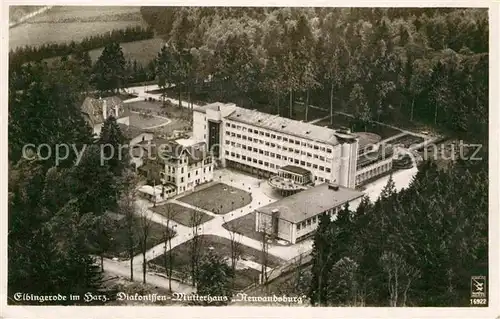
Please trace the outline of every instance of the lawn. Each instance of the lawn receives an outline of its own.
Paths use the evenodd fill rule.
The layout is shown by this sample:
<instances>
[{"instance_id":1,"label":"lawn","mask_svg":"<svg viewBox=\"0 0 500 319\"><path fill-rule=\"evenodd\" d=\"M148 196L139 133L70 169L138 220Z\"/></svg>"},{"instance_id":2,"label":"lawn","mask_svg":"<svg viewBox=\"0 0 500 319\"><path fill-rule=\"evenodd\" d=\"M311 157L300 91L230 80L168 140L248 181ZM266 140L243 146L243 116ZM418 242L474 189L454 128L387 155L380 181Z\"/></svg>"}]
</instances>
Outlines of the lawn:
<instances>
[{"instance_id":1,"label":"lawn","mask_svg":"<svg viewBox=\"0 0 500 319\"><path fill-rule=\"evenodd\" d=\"M173 203L168 203L163 205L152 208L153 211L166 217L182 225L190 227L197 226L206 222L214 218L213 217L202 212L198 211Z\"/></svg>"},{"instance_id":2,"label":"lawn","mask_svg":"<svg viewBox=\"0 0 500 319\"><path fill-rule=\"evenodd\" d=\"M220 256L229 258L231 250L231 243L229 239L224 238L213 235L200 235L201 259L210 251ZM173 268L176 272L185 273L189 273L190 269L190 253L192 240L175 247L172 251L173 255ZM250 285L258 280L259 272L258 270L246 268L244 269L237 269L236 274L235 289L240 290ZM261 252L247 246L241 246L241 258L259 263L261 259ZM270 255L268 257L268 267L274 268L285 262L282 260L274 256ZM162 255L150 261L150 262L160 267L164 267L164 256Z\"/></svg>"},{"instance_id":3,"label":"lawn","mask_svg":"<svg viewBox=\"0 0 500 319\"><path fill-rule=\"evenodd\" d=\"M255 230L255 221L256 215L254 211L239 218L230 221L222 225L225 229L229 230L258 241L262 241L262 233ZM284 245L274 241L273 245Z\"/></svg>"},{"instance_id":4,"label":"lawn","mask_svg":"<svg viewBox=\"0 0 500 319\"><path fill-rule=\"evenodd\" d=\"M202 190L197 191L188 195L178 199L178 200L189 204L221 215L250 204L252 200L251 194L245 191L233 187L223 183L218 183Z\"/></svg>"},{"instance_id":5,"label":"lawn","mask_svg":"<svg viewBox=\"0 0 500 319\"><path fill-rule=\"evenodd\" d=\"M140 15L139 7L89 6L57 6L31 19L24 23L9 29L9 48L13 49L27 45L32 46L38 46L47 43L63 43L73 41L78 42L89 36L106 33L113 30L139 25L146 26Z\"/></svg>"},{"instance_id":6,"label":"lawn","mask_svg":"<svg viewBox=\"0 0 500 319\"><path fill-rule=\"evenodd\" d=\"M124 215L118 214L112 214L115 225L114 231L109 234L112 243L109 251L105 256L108 257L128 258L128 234ZM163 239L165 227L152 221L148 240L146 246L148 250L164 241ZM141 221L139 217L134 217L133 221L134 239L136 244L134 250L134 255L141 253L140 243L140 235L142 230L141 225ZM173 231L171 229L169 234L175 236Z\"/></svg>"},{"instance_id":7,"label":"lawn","mask_svg":"<svg viewBox=\"0 0 500 319\"><path fill-rule=\"evenodd\" d=\"M125 60L136 60L140 64L145 65L157 57L157 56L165 42L160 38L154 38L132 42L122 43L120 45L124 54ZM93 62L95 63L102 52L104 48L100 48L89 51L89 54Z\"/></svg>"},{"instance_id":8,"label":"lawn","mask_svg":"<svg viewBox=\"0 0 500 319\"><path fill-rule=\"evenodd\" d=\"M165 118L152 115L143 114L135 113L131 113L129 117L130 121L130 125L143 129L147 129L156 126L170 122L169 121L169 120Z\"/></svg>"}]
</instances>

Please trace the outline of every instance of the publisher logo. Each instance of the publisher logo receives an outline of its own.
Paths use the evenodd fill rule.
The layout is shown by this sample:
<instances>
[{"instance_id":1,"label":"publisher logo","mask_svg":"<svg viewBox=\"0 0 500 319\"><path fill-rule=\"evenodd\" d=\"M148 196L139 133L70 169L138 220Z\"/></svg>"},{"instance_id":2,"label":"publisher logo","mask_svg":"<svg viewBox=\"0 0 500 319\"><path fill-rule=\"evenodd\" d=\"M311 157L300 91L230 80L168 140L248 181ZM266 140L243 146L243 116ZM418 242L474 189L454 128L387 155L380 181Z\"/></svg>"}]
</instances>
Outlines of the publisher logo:
<instances>
[{"instance_id":1,"label":"publisher logo","mask_svg":"<svg viewBox=\"0 0 500 319\"><path fill-rule=\"evenodd\" d=\"M486 288L487 290L486 283L486 277L484 276L472 276L471 279L471 297L474 298L485 298L486 296Z\"/></svg>"}]
</instances>

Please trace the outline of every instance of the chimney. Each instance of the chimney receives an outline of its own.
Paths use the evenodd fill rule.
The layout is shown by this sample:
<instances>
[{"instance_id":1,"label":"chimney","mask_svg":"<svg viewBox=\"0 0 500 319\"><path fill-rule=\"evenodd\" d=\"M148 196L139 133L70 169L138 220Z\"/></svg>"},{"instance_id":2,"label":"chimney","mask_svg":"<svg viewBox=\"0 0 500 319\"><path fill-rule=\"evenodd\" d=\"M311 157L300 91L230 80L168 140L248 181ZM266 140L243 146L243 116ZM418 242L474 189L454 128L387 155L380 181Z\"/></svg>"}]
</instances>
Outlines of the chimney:
<instances>
[{"instance_id":1,"label":"chimney","mask_svg":"<svg viewBox=\"0 0 500 319\"><path fill-rule=\"evenodd\" d=\"M119 106L121 105L117 104L115 106L115 118L118 119L119 117Z\"/></svg>"},{"instance_id":2,"label":"chimney","mask_svg":"<svg viewBox=\"0 0 500 319\"><path fill-rule=\"evenodd\" d=\"M106 99L104 99L100 98L101 102L102 100L102 104L103 120L105 121L107 118L107 106Z\"/></svg>"}]
</instances>

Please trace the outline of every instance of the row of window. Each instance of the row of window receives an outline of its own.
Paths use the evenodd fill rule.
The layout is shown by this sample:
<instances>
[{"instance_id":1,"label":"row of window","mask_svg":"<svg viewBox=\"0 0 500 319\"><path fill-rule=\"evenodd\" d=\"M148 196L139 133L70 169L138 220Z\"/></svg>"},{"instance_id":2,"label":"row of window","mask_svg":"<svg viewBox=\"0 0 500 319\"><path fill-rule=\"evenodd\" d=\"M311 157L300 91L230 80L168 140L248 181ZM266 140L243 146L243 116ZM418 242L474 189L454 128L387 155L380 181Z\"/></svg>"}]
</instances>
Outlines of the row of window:
<instances>
[{"instance_id":1,"label":"row of window","mask_svg":"<svg viewBox=\"0 0 500 319\"><path fill-rule=\"evenodd\" d=\"M276 159L290 162L291 164L295 164L315 169L319 169L321 171L325 171L329 174L331 172L331 168L322 166L301 160L291 157L283 156L279 154L276 154L272 152L264 151L260 149L249 147L244 146L246 145L241 145L244 150L252 151L255 153L260 154L265 156L269 156ZM239 158L239 154L233 152L229 153L229 151L225 151L226 156L227 155L231 154L232 157L234 157Z\"/></svg>"},{"instance_id":2,"label":"row of window","mask_svg":"<svg viewBox=\"0 0 500 319\"><path fill-rule=\"evenodd\" d=\"M287 147L282 147L273 143L267 142L265 142L261 140L254 139L253 142L258 142L267 146L273 147L277 147L277 149L282 149L283 151L287 151L291 153L297 154L304 155L310 158L319 159L320 161L327 162L332 162L328 159L327 159L323 156L321 156L317 154L313 154L305 151ZM226 140L225 143L226 145L230 145L234 147L241 147L246 150L247 145L238 143L232 141ZM248 149L252 150L252 147L248 146ZM246 140L246 136L243 136L243 139ZM251 138L247 138L251 141L252 141Z\"/></svg>"},{"instance_id":3,"label":"row of window","mask_svg":"<svg viewBox=\"0 0 500 319\"><path fill-rule=\"evenodd\" d=\"M302 222L297 224L297 230L299 230L305 228L306 226L310 226L313 224L319 223L320 217L322 215L323 215L327 214L331 216L332 215L332 211L328 211L330 212L325 212L319 215L314 216L310 218L309 218Z\"/></svg>"},{"instance_id":4,"label":"row of window","mask_svg":"<svg viewBox=\"0 0 500 319\"><path fill-rule=\"evenodd\" d=\"M279 135L267 132L262 131L255 129L247 128L243 126L227 123L225 127L243 131L242 132L254 133L254 134L267 137L281 141L288 142L292 144L304 146L312 149L319 150L323 152L332 153L332 149L310 143L303 142ZM246 135L243 135L243 139L247 139ZM226 135L227 133L229 131L226 131ZM252 138L247 138L250 140ZM239 134L235 134L238 136Z\"/></svg>"},{"instance_id":5,"label":"row of window","mask_svg":"<svg viewBox=\"0 0 500 319\"><path fill-rule=\"evenodd\" d=\"M175 167L169 166L168 165L166 169L168 173L175 173ZM181 167L180 170L181 170L181 174L185 173L184 172L184 167ZM206 173L206 168L207 170L206 166L204 169L203 167L203 172ZM208 171L211 171L211 166L209 166L208 169ZM196 175L198 175L198 170L196 170ZM188 176L189 178L189 174L188 172Z\"/></svg>"}]
</instances>

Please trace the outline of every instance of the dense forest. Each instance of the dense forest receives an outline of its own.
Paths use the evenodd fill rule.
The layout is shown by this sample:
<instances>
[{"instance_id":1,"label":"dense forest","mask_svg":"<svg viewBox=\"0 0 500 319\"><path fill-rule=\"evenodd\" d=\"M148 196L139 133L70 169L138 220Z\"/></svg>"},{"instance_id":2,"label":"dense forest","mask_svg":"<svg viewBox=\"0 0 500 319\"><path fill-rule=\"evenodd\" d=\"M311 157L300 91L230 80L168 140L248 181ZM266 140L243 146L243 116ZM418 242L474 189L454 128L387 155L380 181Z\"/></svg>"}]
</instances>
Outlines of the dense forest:
<instances>
[{"instance_id":1,"label":"dense forest","mask_svg":"<svg viewBox=\"0 0 500 319\"><path fill-rule=\"evenodd\" d=\"M483 152L481 161L464 161L457 163L449 170L440 170L430 161L422 164L410 187L397 194L391 179L377 202L371 204L366 198L354 213L347 207L342 210L335 221L323 217L314 239L313 262L309 294L312 303L318 305L343 306L470 306L470 276L488 274L488 156Z\"/></svg>"},{"instance_id":2,"label":"dense forest","mask_svg":"<svg viewBox=\"0 0 500 319\"><path fill-rule=\"evenodd\" d=\"M322 8L285 8L143 7L141 11L144 19L169 43L169 56L163 54L157 68L157 78L165 78L160 83L175 83L181 91L189 95L208 90L214 99L231 101L249 106L254 103L265 103L275 105L277 114L287 115L292 113L295 100L317 105L337 111L342 110L355 114L364 121L377 120L399 123L421 122L458 133L465 133L471 138L483 139L487 133L488 113L488 14L486 9ZM201 80L211 79L208 85Z\"/></svg>"},{"instance_id":3,"label":"dense forest","mask_svg":"<svg viewBox=\"0 0 500 319\"><path fill-rule=\"evenodd\" d=\"M250 106L254 103L271 103L282 116L289 116L299 102L351 113L364 121L378 120L395 123L421 122L455 134L466 133L469 140L484 141L479 161L458 161L443 171L430 161L423 163L409 188L397 193L391 179L375 204L365 200L355 212L346 207L334 221L324 217L315 236L311 271L307 294L313 305L358 306L469 306L470 275L488 275L488 157L486 144L488 128L488 14L483 9L215 8L142 7L142 15L158 35L162 34L168 44L147 67L125 60L117 39L101 42L105 49L95 64L86 52L80 50L49 65L41 62L11 65L9 83L9 229L8 237L9 295L18 291L65 294L101 291L102 273L93 257L102 254L109 243L105 211L132 211L131 193L137 182L128 166L114 160L100 166L97 143L119 145L124 139L114 119L107 120L99 139L95 142L79 111L83 98L93 90L112 94L132 82L155 79L163 89L174 83L181 99L203 96ZM78 166L73 155L58 166L52 161L22 159L22 153L25 143L46 144L53 148L58 144L74 144L77 149L90 145ZM217 292L226 291L225 284L220 280ZM12 54L30 56L29 49Z\"/></svg>"}]
</instances>

